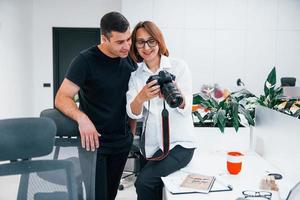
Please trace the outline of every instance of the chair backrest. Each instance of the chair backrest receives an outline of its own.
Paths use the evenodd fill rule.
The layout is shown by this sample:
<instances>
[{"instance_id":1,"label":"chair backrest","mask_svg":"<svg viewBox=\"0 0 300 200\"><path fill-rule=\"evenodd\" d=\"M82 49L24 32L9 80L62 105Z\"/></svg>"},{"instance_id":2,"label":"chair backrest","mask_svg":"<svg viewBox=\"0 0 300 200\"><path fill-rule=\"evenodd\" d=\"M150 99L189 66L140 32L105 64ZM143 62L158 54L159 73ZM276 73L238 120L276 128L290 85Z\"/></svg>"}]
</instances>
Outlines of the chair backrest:
<instances>
[{"instance_id":1,"label":"chair backrest","mask_svg":"<svg viewBox=\"0 0 300 200\"><path fill-rule=\"evenodd\" d=\"M46 155L52 152L54 141L54 137L56 133L56 127L54 123L49 119L33 118L21 118L17 119L10 119L0 120L0 161L10 160L25 159L42 156Z\"/></svg>"},{"instance_id":2,"label":"chair backrest","mask_svg":"<svg viewBox=\"0 0 300 200\"><path fill-rule=\"evenodd\" d=\"M47 155L52 152L54 142L54 138L56 134L56 125L52 120L45 118L21 118L17 119L12 119L0 120L0 161L5 161L9 160L12 162L8 163L0 164L0 174L1 178L10 180L10 177L21 175L19 179L15 179L15 181L18 186L16 192L18 200L35 199L60 199L77 200L77 190L76 181L74 177L74 172L73 165L70 161L52 160L30 160L33 158ZM46 176L55 179L63 179L65 183L64 185L58 185L41 178ZM1 186L1 190L5 190L5 186ZM8 191L13 188L8 187ZM7 200L12 197L7 196Z\"/></svg>"},{"instance_id":3,"label":"chair backrest","mask_svg":"<svg viewBox=\"0 0 300 200\"><path fill-rule=\"evenodd\" d=\"M281 80L281 86L295 86L296 82L296 78L294 77L282 77Z\"/></svg>"},{"instance_id":4,"label":"chair backrest","mask_svg":"<svg viewBox=\"0 0 300 200\"><path fill-rule=\"evenodd\" d=\"M57 128L57 136L77 136L81 135L79 133L78 124L73 120L68 117L58 110L56 109L45 109L47 110L43 110L40 114L40 117L44 117L52 119L55 123Z\"/></svg>"}]
</instances>

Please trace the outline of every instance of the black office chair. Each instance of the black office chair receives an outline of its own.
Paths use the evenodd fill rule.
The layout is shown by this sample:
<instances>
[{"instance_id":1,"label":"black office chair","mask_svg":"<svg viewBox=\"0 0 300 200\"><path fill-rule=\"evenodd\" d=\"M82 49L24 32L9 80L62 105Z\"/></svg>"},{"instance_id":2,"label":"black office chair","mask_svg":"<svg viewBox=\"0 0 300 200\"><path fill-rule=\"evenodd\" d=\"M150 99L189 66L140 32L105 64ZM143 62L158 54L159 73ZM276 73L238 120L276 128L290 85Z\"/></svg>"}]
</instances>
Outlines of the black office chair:
<instances>
[{"instance_id":1,"label":"black office chair","mask_svg":"<svg viewBox=\"0 0 300 200\"><path fill-rule=\"evenodd\" d=\"M75 175L76 181L78 188L78 195L79 199L83 199L84 195L82 181L84 182L86 194L85 199L93 200L95 196L95 169L97 156L96 152L87 151L81 147L80 136L78 125L75 121L66 116L62 113L56 109L46 109L41 112L40 116L52 119L56 125L57 129L57 133L55 139L55 149L53 159L58 161L59 157L59 153L63 150L64 147L70 148L68 147L75 147L78 151L78 157L71 157L64 159L70 161L74 164L75 168ZM84 173L81 172L84 171Z\"/></svg>"},{"instance_id":2,"label":"black office chair","mask_svg":"<svg viewBox=\"0 0 300 200\"><path fill-rule=\"evenodd\" d=\"M281 86L295 86L296 82L296 78L294 77L283 77L279 80L281 80Z\"/></svg>"},{"instance_id":3,"label":"black office chair","mask_svg":"<svg viewBox=\"0 0 300 200\"><path fill-rule=\"evenodd\" d=\"M44 118L20 118L18 119L12 119L0 120L0 161L11 161L8 163L0 164L0 176L9 178L15 175L21 175L17 191L17 200L23 200L32 199L37 200L56 199L65 200L63 199L73 200L77 200L77 188L74 177L74 170L73 165L70 161L47 160L30 160L34 158L47 155L52 152L54 141L54 137L56 133L56 127L52 120ZM57 179L63 180L64 184L60 185L51 183L37 176L40 174ZM2 193L6 191L1 190Z\"/></svg>"}]
</instances>

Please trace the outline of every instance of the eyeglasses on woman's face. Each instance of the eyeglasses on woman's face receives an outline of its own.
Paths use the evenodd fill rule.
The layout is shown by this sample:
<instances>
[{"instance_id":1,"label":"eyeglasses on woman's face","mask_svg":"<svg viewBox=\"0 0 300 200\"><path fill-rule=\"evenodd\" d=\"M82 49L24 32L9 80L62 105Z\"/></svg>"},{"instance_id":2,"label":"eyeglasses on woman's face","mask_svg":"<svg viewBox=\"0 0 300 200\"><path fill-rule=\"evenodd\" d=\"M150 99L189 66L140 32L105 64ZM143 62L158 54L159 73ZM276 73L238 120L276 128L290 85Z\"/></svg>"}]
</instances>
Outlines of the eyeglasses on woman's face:
<instances>
[{"instance_id":1,"label":"eyeglasses on woman's face","mask_svg":"<svg viewBox=\"0 0 300 200\"><path fill-rule=\"evenodd\" d=\"M137 45L135 46L139 49L145 48L145 44L147 43L148 47L152 48L156 46L158 44L156 40L152 38L151 38L147 40L139 39L137 40L135 45Z\"/></svg>"}]
</instances>

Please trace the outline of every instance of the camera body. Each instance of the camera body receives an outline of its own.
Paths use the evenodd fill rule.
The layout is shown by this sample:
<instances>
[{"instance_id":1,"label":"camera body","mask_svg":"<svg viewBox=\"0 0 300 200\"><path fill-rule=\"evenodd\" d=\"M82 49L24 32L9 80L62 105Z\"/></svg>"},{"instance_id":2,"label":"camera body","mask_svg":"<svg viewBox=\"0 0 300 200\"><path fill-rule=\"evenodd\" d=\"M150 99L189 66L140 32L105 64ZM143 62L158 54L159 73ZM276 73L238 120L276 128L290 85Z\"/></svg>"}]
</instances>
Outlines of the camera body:
<instances>
[{"instance_id":1,"label":"camera body","mask_svg":"<svg viewBox=\"0 0 300 200\"><path fill-rule=\"evenodd\" d=\"M146 82L147 83L148 83L154 80L157 80L157 84L155 85L160 85L161 92L163 95L166 101L171 108L175 108L181 105L183 101L183 98L181 94L173 82L174 79L175 81L175 76L172 74L164 70L161 70L158 75L156 75L150 76Z\"/></svg>"}]
</instances>

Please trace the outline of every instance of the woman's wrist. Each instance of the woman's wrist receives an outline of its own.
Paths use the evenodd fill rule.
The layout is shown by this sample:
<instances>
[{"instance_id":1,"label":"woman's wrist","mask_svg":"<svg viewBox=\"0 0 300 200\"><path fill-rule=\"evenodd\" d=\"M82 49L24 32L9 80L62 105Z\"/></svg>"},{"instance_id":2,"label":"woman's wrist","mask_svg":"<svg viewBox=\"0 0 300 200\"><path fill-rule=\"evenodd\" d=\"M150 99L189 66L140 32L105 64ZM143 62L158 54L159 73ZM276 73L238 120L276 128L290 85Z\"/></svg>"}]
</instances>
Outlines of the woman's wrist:
<instances>
[{"instance_id":1,"label":"woman's wrist","mask_svg":"<svg viewBox=\"0 0 300 200\"><path fill-rule=\"evenodd\" d=\"M145 101L140 92L136 97L135 100L139 105L142 105Z\"/></svg>"},{"instance_id":2,"label":"woman's wrist","mask_svg":"<svg viewBox=\"0 0 300 200\"><path fill-rule=\"evenodd\" d=\"M140 115L141 111L142 111L142 107L144 102L142 96L141 98L140 92L135 98L130 105L132 113L135 115Z\"/></svg>"}]
</instances>

